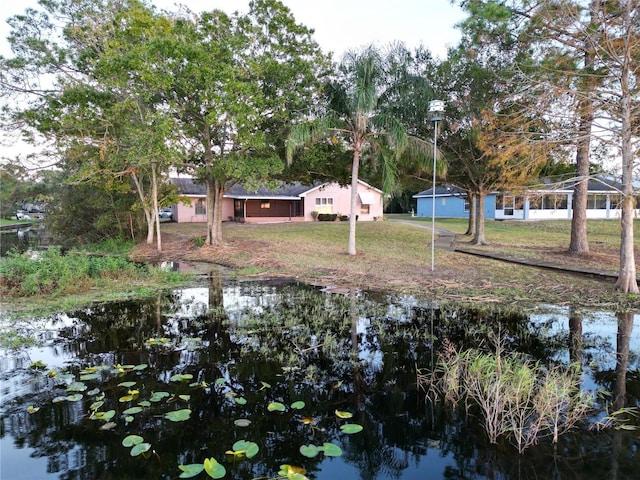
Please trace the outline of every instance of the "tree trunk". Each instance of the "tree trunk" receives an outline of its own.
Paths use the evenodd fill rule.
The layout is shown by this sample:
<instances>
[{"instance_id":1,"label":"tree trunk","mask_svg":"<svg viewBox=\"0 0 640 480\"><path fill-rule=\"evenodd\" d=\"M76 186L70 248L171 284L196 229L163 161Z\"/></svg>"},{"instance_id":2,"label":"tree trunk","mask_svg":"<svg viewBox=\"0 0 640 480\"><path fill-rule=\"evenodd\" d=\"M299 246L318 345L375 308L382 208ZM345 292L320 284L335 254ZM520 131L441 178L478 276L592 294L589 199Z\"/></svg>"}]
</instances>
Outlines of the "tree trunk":
<instances>
[{"instance_id":1,"label":"tree trunk","mask_svg":"<svg viewBox=\"0 0 640 480\"><path fill-rule=\"evenodd\" d=\"M347 253L350 255L356 255L356 210L358 194L358 187L359 165L361 149L361 145L355 144L352 165L351 194L350 216L349 221L349 236Z\"/></svg>"},{"instance_id":2,"label":"tree trunk","mask_svg":"<svg viewBox=\"0 0 640 480\"><path fill-rule=\"evenodd\" d=\"M576 144L576 169L577 181L573 195L571 233L570 243L568 252L576 255L589 253L589 247L587 235L587 214L588 185L591 136L593 121L593 112L594 108L592 94L595 88L595 79L590 77L585 83L584 90L580 94L584 96L578 103L579 124L578 129L578 138ZM584 39L584 64L583 71L589 76L594 68L595 58L595 52L591 35ZM597 24L600 5L600 0L590 0L590 20L593 25Z\"/></svg>"},{"instance_id":3,"label":"tree trunk","mask_svg":"<svg viewBox=\"0 0 640 480\"><path fill-rule=\"evenodd\" d=\"M222 185L217 179L207 176L206 181L207 203L206 209L207 221L207 232L206 243L213 245L219 246L223 244L222 227L222 203L224 190Z\"/></svg>"},{"instance_id":4,"label":"tree trunk","mask_svg":"<svg viewBox=\"0 0 640 480\"><path fill-rule=\"evenodd\" d=\"M475 230L476 214L476 196L471 192L467 193L469 200L469 209L468 226L467 230L464 234L470 236L475 235L476 229Z\"/></svg>"},{"instance_id":5,"label":"tree trunk","mask_svg":"<svg viewBox=\"0 0 640 480\"><path fill-rule=\"evenodd\" d=\"M621 132L622 178L622 197L620 263L619 276L615 287L622 292L636 294L640 293L637 282L634 249L634 233L633 226L635 201L633 187L633 172L634 162L632 146L632 97L630 81L631 73L631 46L627 43L631 40L626 36L627 45L623 52L624 56L621 67L621 93L622 97L621 108L622 119ZM631 23L631 12L626 11L627 21ZM627 9L632 8L627 4Z\"/></svg>"},{"instance_id":6,"label":"tree trunk","mask_svg":"<svg viewBox=\"0 0 640 480\"><path fill-rule=\"evenodd\" d=\"M157 165L154 163L151 164L152 174L152 207L154 214L154 223L157 234L157 251L160 252L162 251L162 245L160 223L160 218L158 213L159 209L158 198L158 188Z\"/></svg>"},{"instance_id":7,"label":"tree trunk","mask_svg":"<svg viewBox=\"0 0 640 480\"><path fill-rule=\"evenodd\" d=\"M485 223L484 212L484 202L485 196L484 192L476 193L476 212L475 233L472 242L473 245L486 245L487 243L485 237L485 228L484 221Z\"/></svg>"}]
</instances>

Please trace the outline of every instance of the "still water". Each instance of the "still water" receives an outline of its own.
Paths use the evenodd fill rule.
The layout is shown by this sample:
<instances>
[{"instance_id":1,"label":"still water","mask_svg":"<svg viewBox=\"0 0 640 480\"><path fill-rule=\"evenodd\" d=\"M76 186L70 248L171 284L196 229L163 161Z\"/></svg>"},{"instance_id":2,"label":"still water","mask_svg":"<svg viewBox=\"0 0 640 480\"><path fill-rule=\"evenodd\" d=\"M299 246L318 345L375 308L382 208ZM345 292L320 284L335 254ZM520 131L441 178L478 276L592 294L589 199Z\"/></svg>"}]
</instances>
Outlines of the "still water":
<instances>
[{"instance_id":1,"label":"still water","mask_svg":"<svg viewBox=\"0 0 640 480\"><path fill-rule=\"evenodd\" d=\"M104 304L85 310L5 324L16 334L38 339L35 345L0 351L0 479L172 479L181 476L180 465L201 464L211 457L224 467L228 479L281 478L282 465L301 467L309 479L443 479L638 478L640 467L638 431L593 427L607 415L601 408L585 426L561 437L555 446L546 438L520 456L510 444L490 445L474 417L426 400L424 392L416 387L417 372L432 369L445 340L463 347L486 347L489 338L499 331L506 349L523 352L547 365L581 362L583 390L609 392L598 396L599 406L639 407L640 315L632 313L596 312L549 306L517 312L497 308L476 310L461 306L420 302L414 299L355 291L334 293L310 286L281 282L230 282L214 277L202 285L166 292L142 301ZM258 452L242 460L226 454L239 439L257 444ZM137 435L147 451L134 457L134 445L122 445L130 435ZM322 447L316 457L301 454L313 446ZM203 471L193 478L211 478ZM356 433L344 425L355 425Z\"/></svg>"}]
</instances>

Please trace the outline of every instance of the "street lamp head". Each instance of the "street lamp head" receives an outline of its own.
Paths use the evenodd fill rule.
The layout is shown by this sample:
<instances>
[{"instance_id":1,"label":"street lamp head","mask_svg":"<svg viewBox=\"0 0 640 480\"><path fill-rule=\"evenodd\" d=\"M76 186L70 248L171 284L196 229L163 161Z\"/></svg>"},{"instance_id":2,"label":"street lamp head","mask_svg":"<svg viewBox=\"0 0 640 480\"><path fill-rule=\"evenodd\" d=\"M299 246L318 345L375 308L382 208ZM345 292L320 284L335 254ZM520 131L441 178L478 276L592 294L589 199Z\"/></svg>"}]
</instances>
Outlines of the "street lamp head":
<instances>
[{"instance_id":1,"label":"street lamp head","mask_svg":"<svg viewBox=\"0 0 640 480\"><path fill-rule=\"evenodd\" d=\"M445 102L441 100L432 100L429 104L429 113L432 115L431 120L434 121L438 121L442 120L442 114L445 109Z\"/></svg>"}]
</instances>

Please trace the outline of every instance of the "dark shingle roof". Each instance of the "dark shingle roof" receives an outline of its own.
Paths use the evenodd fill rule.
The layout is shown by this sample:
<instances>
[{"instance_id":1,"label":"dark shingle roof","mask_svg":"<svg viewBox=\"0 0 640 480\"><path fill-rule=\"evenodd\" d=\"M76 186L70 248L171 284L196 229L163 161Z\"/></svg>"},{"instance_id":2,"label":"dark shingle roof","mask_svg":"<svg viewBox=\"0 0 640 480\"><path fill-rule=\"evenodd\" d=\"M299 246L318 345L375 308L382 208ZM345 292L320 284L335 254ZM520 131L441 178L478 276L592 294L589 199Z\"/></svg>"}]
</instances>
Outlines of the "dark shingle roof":
<instances>
[{"instance_id":1,"label":"dark shingle roof","mask_svg":"<svg viewBox=\"0 0 640 480\"><path fill-rule=\"evenodd\" d=\"M239 184L234 185L225 193L224 197L235 198L299 198L300 195L322 184L318 183L311 186L302 184L298 182L289 184L281 181L275 188L259 187L258 189L248 190L243 186ZM197 183L191 178L170 178L170 183L177 186L181 195L206 195L206 188L204 184Z\"/></svg>"},{"instance_id":2,"label":"dark shingle roof","mask_svg":"<svg viewBox=\"0 0 640 480\"><path fill-rule=\"evenodd\" d=\"M436 185L435 190L435 196L453 196L466 197L467 194L465 190L450 184L440 185L441 186ZM433 188L420 192L412 197L414 198L429 197L433 197Z\"/></svg>"}]
</instances>

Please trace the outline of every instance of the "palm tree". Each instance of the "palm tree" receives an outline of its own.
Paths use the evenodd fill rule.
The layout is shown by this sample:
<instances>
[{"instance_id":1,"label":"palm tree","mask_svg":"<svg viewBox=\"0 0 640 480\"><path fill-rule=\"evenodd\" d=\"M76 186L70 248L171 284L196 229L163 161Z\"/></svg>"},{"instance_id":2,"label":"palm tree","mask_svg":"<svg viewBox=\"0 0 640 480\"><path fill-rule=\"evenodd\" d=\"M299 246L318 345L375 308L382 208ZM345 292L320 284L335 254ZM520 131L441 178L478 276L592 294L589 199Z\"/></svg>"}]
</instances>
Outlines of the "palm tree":
<instances>
[{"instance_id":1,"label":"palm tree","mask_svg":"<svg viewBox=\"0 0 640 480\"><path fill-rule=\"evenodd\" d=\"M397 169L397 161L404 155L419 159L426 164L433 152L431 143L408 135L406 130L397 118L386 113L381 99L386 98L389 90L399 88L398 84L385 84L384 60L375 48L369 47L360 52L351 52L346 55L340 67L341 78L337 81L332 81L326 86L327 104L326 113L312 121L294 125L287 139L286 148L287 161L291 161L296 150L317 140L328 139L333 143L340 143L353 151L351 175L351 201L350 205L348 255L356 255L356 219L357 191L360 163L362 159L367 159L374 165L382 163L384 184L382 189L388 193L393 187Z\"/></svg>"}]
</instances>

